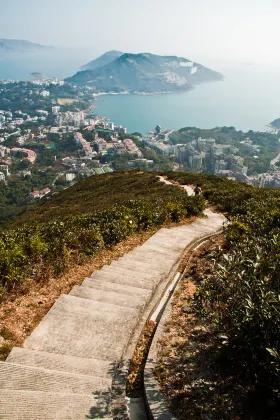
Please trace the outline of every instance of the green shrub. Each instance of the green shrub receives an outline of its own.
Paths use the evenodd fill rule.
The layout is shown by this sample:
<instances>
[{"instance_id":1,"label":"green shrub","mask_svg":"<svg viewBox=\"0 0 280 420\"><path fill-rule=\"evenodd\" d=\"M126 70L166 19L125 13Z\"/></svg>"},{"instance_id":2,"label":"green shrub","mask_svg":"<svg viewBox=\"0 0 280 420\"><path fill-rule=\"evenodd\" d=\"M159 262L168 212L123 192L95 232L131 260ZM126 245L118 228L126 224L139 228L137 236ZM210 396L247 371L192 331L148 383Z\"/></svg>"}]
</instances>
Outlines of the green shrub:
<instances>
[{"instance_id":1,"label":"green shrub","mask_svg":"<svg viewBox=\"0 0 280 420\"><path fill-rule=\"evenodd\" d=\"M12 229L8 229L0 233L0 296L15 287L33 273L35 267L39 264L47 270L52 270L56 276L63 273L69 264L74 253L81 255L94 255L105 247L110 247L125 239L133 233L159 225L171 220L176 222L187 215L199 215L204 208L204 201L202 197L187 197L186 193L178 188L167 186L159 181L156 175L144 173L122 173L103 177L103 181L97 180L83 181L75 185L75 199L65 191L54 198L54 203L44 203L36 209L46 221L41 220L35 217L36 212L32 213L35 221L26 223ZM92 182L97 182L99 190L94 191L95 197L99 195L103 203L100 210L86 213L84 209L90 209L93 203L91 196L85 188ZM106 196L108 184L115 189L111 195L116 198L117 204L112 204L111 197ZM65 213L64 197L70 206ZM86 199L87 203L82 208L80 204L81 199ZM50 210L55 202L54 213ZM75 211L76 201L79 205ZM122 204L117 202L122 198Z\"/></svg>"},{"instance_id":2,"label":"green shrub","mask_svg":"<svg viewBox=\"0 0 280 420\"><path fill-rule=\"evenodd\" d=\"M180 203L172 202L167 204L167 208L171 222L177 222L187 215L187 211L183 203Z\"/></svg>"}]
</instances>

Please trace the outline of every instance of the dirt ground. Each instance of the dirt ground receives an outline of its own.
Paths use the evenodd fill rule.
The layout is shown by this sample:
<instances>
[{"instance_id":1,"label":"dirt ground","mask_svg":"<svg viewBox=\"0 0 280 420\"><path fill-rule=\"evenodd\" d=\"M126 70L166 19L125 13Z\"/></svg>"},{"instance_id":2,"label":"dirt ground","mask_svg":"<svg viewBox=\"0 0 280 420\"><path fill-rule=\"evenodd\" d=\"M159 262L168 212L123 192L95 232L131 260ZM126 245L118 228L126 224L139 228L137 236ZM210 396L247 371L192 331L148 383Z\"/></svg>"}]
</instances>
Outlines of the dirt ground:
<instances>
[{"instance_id":1,"label":"dirt ground","mask_svg":"<svg viewBox=\"0 0 280 420\"><path fill-rule=\"evenodd\" d=\"M224 337L219 337L214 331L213 327L196 315L194 303L194 297L198 283L214 273L211 252L224 245L224 236L220 235L195 250L191 258L184 261L185 273L174 295L172 303L172 312L160 341L158 364L156 372L162 391L165 395L170 411L174 413L178 420L196 420L200 419L209 420L275 420L280 418L280 412L273 401L265 399L261 391L256 391L253 380L248 379L245 372L238 372L234 371L221 351L221 343Z\"/></svg>"}]
</instances>

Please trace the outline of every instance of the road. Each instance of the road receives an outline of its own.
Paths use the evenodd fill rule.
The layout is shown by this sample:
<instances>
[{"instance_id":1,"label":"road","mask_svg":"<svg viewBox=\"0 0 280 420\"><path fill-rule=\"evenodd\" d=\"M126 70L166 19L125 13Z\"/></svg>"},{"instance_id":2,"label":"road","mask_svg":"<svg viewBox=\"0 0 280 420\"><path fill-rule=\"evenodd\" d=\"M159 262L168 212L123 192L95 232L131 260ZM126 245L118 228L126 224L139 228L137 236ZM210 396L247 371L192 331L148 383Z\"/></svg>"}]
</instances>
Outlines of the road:
<instances>
[{"instance_id":1,"label":"road","mask_svg":"<svg viewBox=\"0 0 280 420\"><path fill-rule=\"evenodd\" d=\"M272 161L271 159L270 165L275 165L280 159L280 152Z\"/></svg>"}]
</instances>

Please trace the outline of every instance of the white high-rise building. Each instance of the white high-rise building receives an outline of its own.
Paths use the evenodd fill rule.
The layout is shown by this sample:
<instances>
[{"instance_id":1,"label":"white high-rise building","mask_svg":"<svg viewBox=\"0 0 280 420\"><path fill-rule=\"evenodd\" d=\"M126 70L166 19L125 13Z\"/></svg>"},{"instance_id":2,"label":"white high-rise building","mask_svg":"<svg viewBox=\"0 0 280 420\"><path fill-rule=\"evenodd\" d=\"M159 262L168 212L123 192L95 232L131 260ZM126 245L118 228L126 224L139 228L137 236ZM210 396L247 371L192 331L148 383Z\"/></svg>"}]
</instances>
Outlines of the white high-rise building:
<instances>
[{"instance_id":1,"label":"white high-rise building","mask_svg":"<svg viewBox=\"0 0 280 420\"><path fill-rule=\"evenodd\" d=\"M52 109L52 114L54 115L58 115L59 111L60 111L60 107L58 106L53 106Z\"/></svg>"}]
</instances>

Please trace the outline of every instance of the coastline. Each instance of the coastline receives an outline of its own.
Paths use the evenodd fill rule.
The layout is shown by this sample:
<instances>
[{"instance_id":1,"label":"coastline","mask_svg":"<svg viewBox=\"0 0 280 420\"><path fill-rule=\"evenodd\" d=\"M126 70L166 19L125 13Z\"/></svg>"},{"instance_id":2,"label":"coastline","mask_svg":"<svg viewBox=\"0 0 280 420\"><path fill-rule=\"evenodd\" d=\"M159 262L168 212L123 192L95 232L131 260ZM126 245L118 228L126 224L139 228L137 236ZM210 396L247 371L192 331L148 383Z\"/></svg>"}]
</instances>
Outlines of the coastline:
<instances>
[{"instance_id":1,"label":"coastline","mask_svg":"<svg viewBox=\"0 0 280 420\"><path fill-rule=\"evenodd\" d=\"M99 96L110 95L139 95L144 96L159 95L176 94L180 94L188 92L193 90L195 89L194 87L192 88L180 91L169 91L149 92L140 92L136 91L132 92L128 91L116 92L105 92L93 93L92 95L94 98Z\"/></svg>"}]
</instances>

